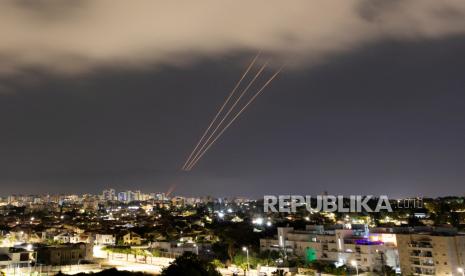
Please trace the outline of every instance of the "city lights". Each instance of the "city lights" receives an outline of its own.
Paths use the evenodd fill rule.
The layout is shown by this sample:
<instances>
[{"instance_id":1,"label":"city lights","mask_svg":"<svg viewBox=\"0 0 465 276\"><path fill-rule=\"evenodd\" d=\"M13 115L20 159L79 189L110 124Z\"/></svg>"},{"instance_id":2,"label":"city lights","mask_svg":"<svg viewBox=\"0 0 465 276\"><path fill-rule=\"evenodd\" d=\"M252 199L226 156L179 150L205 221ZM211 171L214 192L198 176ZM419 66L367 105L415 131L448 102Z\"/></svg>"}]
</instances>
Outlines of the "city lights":
<instances>
[{"instance_id":1,"label":"city lights","mask_svg":"<svg viewBox=\"0 0 465 276\"><path fill-rule=\"evenodd\" d=\"M98 1L12 0L0 2L0 227L0 276L49 276L53 275L114 276L202 276L367 275L465 276L465 139L465 0L390 0L200 1Z\"/></svg>"}]
</instances>

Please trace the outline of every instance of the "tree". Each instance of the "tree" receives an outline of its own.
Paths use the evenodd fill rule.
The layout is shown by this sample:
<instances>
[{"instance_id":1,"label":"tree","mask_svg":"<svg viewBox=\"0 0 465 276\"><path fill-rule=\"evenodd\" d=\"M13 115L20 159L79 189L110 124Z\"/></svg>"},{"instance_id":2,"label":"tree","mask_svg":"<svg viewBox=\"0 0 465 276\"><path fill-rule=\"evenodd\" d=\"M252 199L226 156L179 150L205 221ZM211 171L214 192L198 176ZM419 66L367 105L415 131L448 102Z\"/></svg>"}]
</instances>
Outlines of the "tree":
<instances>
[{"instance_id":1,"label":"tree","mask_svg":"<svg viewBox=\"0 0 465 276\"><path fill-rule=\"evenodd\" d=\"M395 276L396 274L396 273L395 269L387 265L384 266L385 275L390 276Z\"/></svg>"},{"instance_id":2,"label":"tree","mask_svg":"<svg viewBox=\"0 0 465 276\"><path fill-rule=\"evenodd\" d=\"M221 275L212 264L205 261L199 259L197 255L189 252L186 252L181 256L175 259L175 261L168 267L163 270L161 275L164 276L221 276Z\"/></svg>"},{"instance_id":3,"label":"tree","mask_svg":"<svg viewBox=\"0 0 465 276\"><path fill-rule=\"evenodd\" d=\"M348 267L344 265L339 267L336 267L333 263L325 261L314 261L309 264L309 267L319 272L323 272L328 274L339 275L346 275L347 273Z\"/></svg>"},{"instance_id":4,"label":"tree","mask_svg":"<svg viewBox=\"0 0 465 276\"><path fill-rule=\"evenodd\" d=\"M225 266L223 262L218 259L213 259L215 260L212 260L211 264L215 266L217 268L224 268Z\"/></svg>"},{"instance_id":5,"label":"tree","mask_svg":"<svg viewBox=\"0 0 465 276\"><path fill-rule=\"evenodd\" d=\"M104 270L100 272L96 273L92 273L92 275L97 276L147 276L152 275L140 272L119 271L117 269L113 268L110 269ZM83 276L87 276L90 274L83 273L79 273L74 275ZM59 273L55 275L60 276L65 276L66 274L61 273L63 272L59 272Z\"/></svg>"},{"instance_id":6,"label":"tree","mask_svg":"<svg viewBox=\"0 0 465 276\"><path fill-rule=\"evenodd\" d=\"M265 262L258 258L251 252L248 259L247 260L247 255L242 252L241 252L237 254L236 254L233 259L233 263L237 266L242 267L240 268L245 269L249 266L252 268L254 268L258 266L260 264L265 264Z\"/></svg>"},{"instance_id":7,"label":"tree","mask_svg":"<svg viewBox=\"0 0 465 276\"><path fill-rule=\"evenodd\" d=\"M266 250L261 252L260 252L259 256L260 262L261 263L268 266L275 266L276 264L276 260L282 257L280 253L281 252L276 251Z\"/></svg>"},{"instance_id":8,"label":"tree","mask_svg":"<svg viewBox=\"0 0 465 276\"><path fill-rule=\"evenodd\" d=\"M229 245L227 243L221 242L217 242L212 245L212 250L214 253L216 258L224 262L225 262L230 258L228 250Z\"/></svg>"}]
</instances>

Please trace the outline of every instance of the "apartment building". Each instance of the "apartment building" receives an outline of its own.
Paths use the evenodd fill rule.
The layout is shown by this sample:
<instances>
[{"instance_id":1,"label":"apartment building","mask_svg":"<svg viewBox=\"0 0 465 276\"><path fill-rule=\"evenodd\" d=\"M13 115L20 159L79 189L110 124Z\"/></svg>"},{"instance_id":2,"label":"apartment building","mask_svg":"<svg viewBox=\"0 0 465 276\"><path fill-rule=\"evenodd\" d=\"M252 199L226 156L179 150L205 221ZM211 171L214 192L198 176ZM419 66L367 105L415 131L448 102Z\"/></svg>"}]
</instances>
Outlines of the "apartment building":
<instances>
[{"instance_id":1,"label":"apartment building","mask_svg":"<svg viewBox=\"0 0 465 276\"><path fill-rule=\"evenodd\" d=\"M52 246L39 247L37 257L39 263L47 265L55 265L53 266L62 265L66 265L79 264L83 260L89 260L93 258L92 250L92 246L88 244L79 243L77 244L64 244L60 245Z\"/></svg>"},{"instance_id":2,"label":"apartment building","mask_svg":"<svg viewBox=\"0 0 465 276\"><path fill-rule=\"evenodd\" d=\"M133 232L129 232L122 237L124 245L140 245L142 244L142 240L141 236Z\"/></svg>"},{"instance_id":3,"label":"apartment building","mask_svg":"<svg viewBox=\"0 0 465 276\"><path fill-rule=\"evenodd\" d=\"M397 240L401 270L404 275L431 275L444 276L463 275L459 270L465 268L465 235L458 234L455 230L444 230L421 233L415 233L397 234Z\"/></svg>"},{"instance_id":4,"label":"apartment building","mask_svg":"<svg viewBox=\"0 0 465 276\"><path fill-rule=\"evenodd\" d=\"M116 236L112 234L96 234L95 236L95 240L94 244L97 245L115 245L116 243Z\"/></svg>"},{"instance_id":5,"label":"apartment building","mask_svg":"<svg viewBox=\"0 0 465 276\"><path fill-rule=\"evenodd\" d=\"M364 226L354 226L354 228L345 228L339 225L326 229L320 225L308 225L305 230L295 230L289 227L278 228L276 237L271 239L260 239L260 251L270 250L279 251L289 256L296 256L304 258L308 261L319 260L333 262L337 265L349 265L355 260L359 268L365 271L381 271L384 264L396 268L400 267L396 247L395 235L392 233L372 233Z\"/></svg>"},{"instance_id":6,"label":"apartment building","mask_svg":"<svg viewBox=\"0 0 465 276\"><path fill-rule=\"evenodd\" d=\"M27 250L22 248L17 248L11 247L7 248L3 246L0 250L0 268L15 267L23 267L29 265L35 261L36 252L31 250Z\"/></svg>"}]
</instances>

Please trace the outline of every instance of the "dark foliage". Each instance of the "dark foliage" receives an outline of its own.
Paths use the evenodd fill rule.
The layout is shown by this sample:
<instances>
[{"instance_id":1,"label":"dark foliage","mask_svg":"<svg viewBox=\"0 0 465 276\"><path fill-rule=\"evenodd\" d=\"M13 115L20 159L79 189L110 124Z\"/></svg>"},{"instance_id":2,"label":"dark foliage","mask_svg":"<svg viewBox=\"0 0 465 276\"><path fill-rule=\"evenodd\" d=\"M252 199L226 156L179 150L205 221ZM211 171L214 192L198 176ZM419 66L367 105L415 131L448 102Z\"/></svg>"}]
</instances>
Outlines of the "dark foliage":
<instances>
[{"instance_id":1,"label":"dark foliage","mask_svg":"<svg viewBox=\"0 0 465 276\"><path fill-rule=\"evenodd\" d=\"M186 253L181 256L177 258L171 265L163 270L161 275L164 276L222 276L216 269L213 265L205 261L199 259L197 255L190 253Z\"/></svg>"},{"instance_id":2,"label":"dark foliage","mask_svg":"<svg viewBox=\"0 0 465 276\"><path fill-rule=\"evenodd\" d=\"M106 270L96 273L88 274L84 273L74 274L76 275L85 276L83 275L90 276L88 275L97 276L148 276L152 274L150 274L139 272L119 271L117 269L114 268ZM64 276L67 274L64 274L60 272L60 273L57 274L57 276Z\"/></svg>"}]
</instances>

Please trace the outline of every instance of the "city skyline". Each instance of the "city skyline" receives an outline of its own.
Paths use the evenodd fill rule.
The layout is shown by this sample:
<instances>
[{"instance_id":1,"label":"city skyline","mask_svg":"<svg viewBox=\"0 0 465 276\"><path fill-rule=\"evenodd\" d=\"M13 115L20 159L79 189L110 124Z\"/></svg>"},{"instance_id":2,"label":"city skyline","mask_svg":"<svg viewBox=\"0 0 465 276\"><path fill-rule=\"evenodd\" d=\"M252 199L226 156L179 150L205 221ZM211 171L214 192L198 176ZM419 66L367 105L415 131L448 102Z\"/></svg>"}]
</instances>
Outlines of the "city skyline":
<instances>
[{"instance_id":1,"label":"city skyline","mask_svg":"<svg viewBox=\"0 0 465 276\"><path fill-rule=\"evenodd\" d=\"M122 276L231 276L380 275L465 276L465 0L255 0L251 1L55 0L3 0L0 9L0 275L63 276L67 275Z\"/></svg>"}]
</instances>

